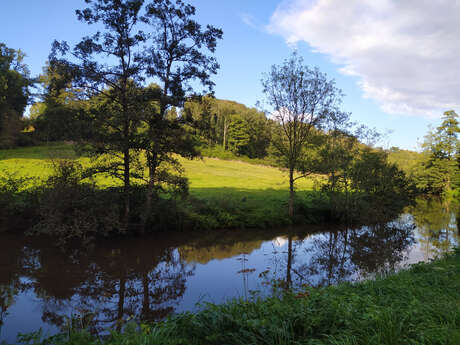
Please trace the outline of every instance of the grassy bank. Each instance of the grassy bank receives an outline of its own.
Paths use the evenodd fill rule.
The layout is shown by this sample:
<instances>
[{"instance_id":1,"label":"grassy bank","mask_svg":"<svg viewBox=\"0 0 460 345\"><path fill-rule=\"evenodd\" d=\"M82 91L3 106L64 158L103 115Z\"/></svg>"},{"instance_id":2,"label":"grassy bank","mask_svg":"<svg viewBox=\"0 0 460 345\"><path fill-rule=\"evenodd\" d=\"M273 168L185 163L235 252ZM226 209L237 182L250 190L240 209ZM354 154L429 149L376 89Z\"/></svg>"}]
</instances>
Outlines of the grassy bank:
<instances>
[{"instance_id":1,"label":"grassy bank","mask_svg":"<svg viewBox=\"0 0 460 345\"><path fill-rule=\"evenodd\" d=\"M301 292L282 294L266 299L257 299L253 301L235 300L223 305L207 304L201 312L180 314L158 324L144 325L128 324L123 332L114 332L107 338L101 339L75 328L49 340L49 344L198 344L370 344L430 344L455 345L460 343L460 249L453 254L434 262L417 264L406 271L376 280L317 289L307 288Z\"/></svg>"},{"instance_id":2,"label":"grassy bank","mask_svg":"<svg viewBox=\"0 0 460 345\"><path fill-rule=\"evenodd\" d=\"M190 223L193 228L204 228L262 227L288 225L291 221L287 215L288 185L288 177L286 173L277 168L240 161L223 160L206 157L202 159L190 160L184 159L180 160L190 184L190 198L184 202L179 201L173 205L169 204L159 205L158 216L171 215L177 219L177 212L166 212L177 206L184 218L183 222ZM31 187L36 187L45 181L53 172L52 160L61 159L75 159L84 166L89 166L90 160L86 157L77 157L71 145L63 144L50 144L42 146L29 147L7 150L0 150L0 176L11 175L17 178L32 178L26 183ZM297 182L298 207L309 208L312 202L314 179L302 179ZM103 189L121 185L119 181L107 176L100 176L96 178L97 186ZM172 219L155 219L156 223L171 224ZM316 221L313 213L307 221ZM108 202L104 195L102 202ZM25 203L19 201L19 206Z\"/></svg>"}]
</instances>

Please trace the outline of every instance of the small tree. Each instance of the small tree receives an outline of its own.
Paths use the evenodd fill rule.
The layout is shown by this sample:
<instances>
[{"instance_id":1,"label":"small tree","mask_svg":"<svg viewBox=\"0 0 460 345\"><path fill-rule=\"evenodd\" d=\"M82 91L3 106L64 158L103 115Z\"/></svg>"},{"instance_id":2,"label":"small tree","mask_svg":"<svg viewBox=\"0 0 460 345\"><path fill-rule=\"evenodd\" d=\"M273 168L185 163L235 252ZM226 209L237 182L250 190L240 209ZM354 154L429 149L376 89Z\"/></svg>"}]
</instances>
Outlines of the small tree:
<instances>
[{"instance_id":1,"label":"small tree","mask_svg":"<svg viewBox=\"0 0 460 345\"><path fill-rule=\"evenodd\" d=\"M319 128L335 109L339 102L342 94L340 90L336 88L333 80L329 80L326 75L317 68L311 68L305 65L301 57L295 53L281 65L274 65L269 73L265 75L262 81L263 90L273 110L272 114L273 120L279 124L272 135L272 143L283 164L289 171L289 215L293 217L294 211L295 181L300 178L310 173L304 163L308 157L308 153L305 148L313 128ZM300 176L294 177L296 169L300 172Z\"/></svg>"},{"instance_id":2,"label":"small tree","mask_svg":"<svg viewBox=\"0 0 460 345\"><path fill-rule=\"evenodd\" d=\"M30 119L34 128L34 136L44 141L72 140L76 140L82 136L84 132L89 131L88 124L81 120L83 117L84 107L78 89L72 87L72 76L66 66L60 66L55 60L52 67L48 63L43 69L43 73L39 76L39 81L42 85L43 91L41 102L37 102L33 104L30 110Z\"/></svg>"},{"instance_id":3,"label":"small tree","mask_svg":"<svg viewBox=\"0 0 460 345\"><path fill-rule=\"evenodd\" d=\"M317 155L314 159L314 166L316 171L327 176L328 180L322 187L329 195L332 213L336 213L341 199L339 194L344 193L345 198L344 203L348 205L348 198L350 190L349 185L350 173L352 162L358 155L360 145L357 137L352 131L355 124L350 121L350 114L345 112L337 111L331 113L324 126L322 131L318 133L318 139Z\"/></svg>"}]
</instances>

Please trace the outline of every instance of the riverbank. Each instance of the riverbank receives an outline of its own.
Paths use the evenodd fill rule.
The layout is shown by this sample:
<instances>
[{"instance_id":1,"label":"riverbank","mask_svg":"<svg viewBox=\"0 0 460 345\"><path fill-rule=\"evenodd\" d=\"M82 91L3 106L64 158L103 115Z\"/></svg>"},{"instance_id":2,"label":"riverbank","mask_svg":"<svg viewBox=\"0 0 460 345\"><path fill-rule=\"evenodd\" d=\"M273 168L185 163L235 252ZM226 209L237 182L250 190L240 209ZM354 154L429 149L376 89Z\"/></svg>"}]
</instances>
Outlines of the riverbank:
<instances>
[{"instance_id":1,"label":"riverbank","mask_svg":"<svg viewBox=\"0 0 460 345\"><path fill-rule=\"evenodd\" d=\"M292 223L287 214L287 202L289 195L288 175L278 168L237 161L229 161L205 157L196 160L179 159L184 169L184 176L189 180L189 195L186 199L180 198L159 201L156 205L155 218L152 222L157 226L157 230L167 227L202 229L252 227L270 227L288 225ZM11 228L11 218L7 216L16 214L18 219L31 219L31 224L35 224L39 221L33 213L44 206L34 205L34 198L42 202L47 199L37 194L43 194L48 179L53 173L53 163L61 159L67 159L80 164L84 168L90 165L90 159L86 157L77 157L71 144L56 143L47 145L6 150L0 150L0 192L2 192L2 183L18 189L7 188L2 198L0 194L0 206L4 204L9 208L6 215L0 215ZM119 204L121 197L121 182L108 176L100 175L94 179L94 204ZM301 179L297 185L298 205L304 208L311 206L313 196L315 179ZM133 191L133 215L141 214L142 203L145 197L139 187L135 187L138 191ZM70 192L58 198L54 195L52 199L66 199ZM71 208L78 206L78 200L72 200ZM88 192L83 191L86 195L84 204L88 204ZM307 219L308 222L320 222L321 220ZM17 227L23 227L23 222Z\"/></svg>"},{"instance_id":2,"label":"riverbank","mask_svg":"<svg viewBox=\"0 0 460 345\"><path fill-rule=\"evenodd\" d=\"M143 324L138 327L133 323L125 325L123 332L113 331L108 338L98 338L77 328L84 322L77 322L63 334L48 340L48 344L235 344L406 344L460 344L460 250L457 249L453 254L431 263L419 263L406 270L390 276L352 284L342 284L325 288L305 288L301 291L286 294L276 293L273 297L249 301L237 300L221 305L207 304L201 312L180 314L153 325Z\"/></svg>"},{"instance_id":3,"label":"riverbank","mask_svg":"<svg viewBox=\"0 0 460 345\"><path fill-rule=\"evenodd\" d=\"M287 204L289 196L288 177L286 171L252 162L231 161L205 157L197 160L178 159L185 170L183 176L187 179L188 195L183 195L180 182L177 191L173 188L159 193L142 231L198 230L230 228L264 228L297 224L318 224L326 222L366 223L385 218L394 218L409 201L404 192L400 201L378 192L373 196L358 192L341 196L340 192L333 193L334 202L330 199L331 195L320 190L324 180L324 176L312 176L296 181L295 217L288 217ZM109 176L101 174L92 179L84 178L86 169L91 165L90 158L82 156L78 158L71 144L56 143L47 145L6 150L0 150L0 228L15 232L24 229L43 234L71 237L106 236L116 235L122 232L136 233L141 227L145 213L145 183L140 180L134 183L130 191L131 205L129 221L121 220L125 193L119 181Z\"/></svg>"}]
</instances>

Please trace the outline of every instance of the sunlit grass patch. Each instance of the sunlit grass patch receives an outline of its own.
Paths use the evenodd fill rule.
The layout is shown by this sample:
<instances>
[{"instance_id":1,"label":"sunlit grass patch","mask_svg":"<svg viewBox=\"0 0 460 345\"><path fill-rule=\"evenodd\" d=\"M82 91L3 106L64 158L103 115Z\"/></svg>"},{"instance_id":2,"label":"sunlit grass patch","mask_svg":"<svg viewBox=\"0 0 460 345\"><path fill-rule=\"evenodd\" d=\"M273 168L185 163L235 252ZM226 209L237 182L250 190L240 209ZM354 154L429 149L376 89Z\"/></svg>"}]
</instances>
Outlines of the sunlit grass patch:
<instances>
[{"instance_id":1,"label":"sunlit grass patch","mask_svg":"<svg viewBox=\"0 0 460 345\"><path fill-rule=\"evenodd\" d=\"M203 197L220 194L219 188L230 188L236 190L267 190L267 196L277 194L273 191L283 191L283 197L288 188L287 173L277 168L236 161L227 161L204 157L206 158L190 160L181 158L179 159L185 170L185 174L189 179L192 196ZM0 173L16 174L20 177L35 177L43 180L52 173L53 169L52 161L56 159L77 159L85 166L90 166L90 159L86 157L77 157L70 144L51 144L40 146L30 147L7 150L0 150ZM313 190L313 179L303 179L298 182L297 187L299 191ZM120 184L119 182L109 177L100 176L96 180L102 187Z\"/></svg>"}]
</instances>

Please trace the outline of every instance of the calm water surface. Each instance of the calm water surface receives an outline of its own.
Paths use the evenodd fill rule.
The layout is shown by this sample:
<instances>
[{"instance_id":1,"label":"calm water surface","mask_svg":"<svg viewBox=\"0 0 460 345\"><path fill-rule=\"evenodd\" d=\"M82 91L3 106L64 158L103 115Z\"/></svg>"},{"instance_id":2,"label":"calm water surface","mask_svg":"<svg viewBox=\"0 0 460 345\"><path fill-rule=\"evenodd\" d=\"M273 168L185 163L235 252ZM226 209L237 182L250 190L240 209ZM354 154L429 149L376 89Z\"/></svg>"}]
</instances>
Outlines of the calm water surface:
<instances>
[{"instance_id":1,"label":"calm water surface","mask_svg":"<svg viewBox=\"0 0 460 345\"><path fill-rule=\"evenodd\" d=\"M391 272L412 263L429 260L447 251L459 242L457 207L434 201L420 200L417 205L394 221L355 228L347 228L336 226L314 226L292 229L215 231L208 234L176 234L102 242L85 249L76 247L62 251L50 241L7 235L0 236L0 341L14 342L18 333L42 329L50 335L68 326L70 317L79 318L79 322L97 332L108 327L120 327L127 319L146 320L159 320L171 313L200 309L198 303L209 302L220 303L235 297L249 299L255 294L265 295L271 291L274 281L298 287L304 284L318 286L369 278L382 273Z\"/></svg>"}]
</instances>

